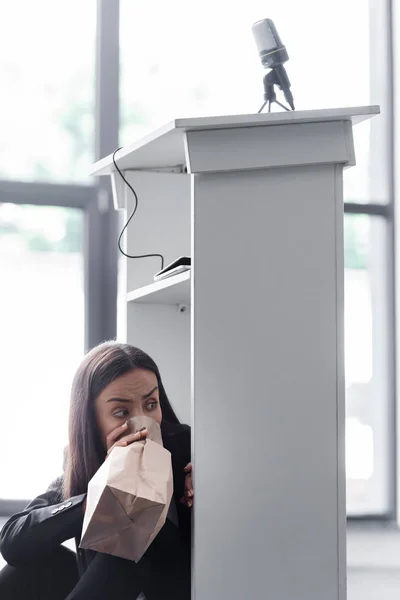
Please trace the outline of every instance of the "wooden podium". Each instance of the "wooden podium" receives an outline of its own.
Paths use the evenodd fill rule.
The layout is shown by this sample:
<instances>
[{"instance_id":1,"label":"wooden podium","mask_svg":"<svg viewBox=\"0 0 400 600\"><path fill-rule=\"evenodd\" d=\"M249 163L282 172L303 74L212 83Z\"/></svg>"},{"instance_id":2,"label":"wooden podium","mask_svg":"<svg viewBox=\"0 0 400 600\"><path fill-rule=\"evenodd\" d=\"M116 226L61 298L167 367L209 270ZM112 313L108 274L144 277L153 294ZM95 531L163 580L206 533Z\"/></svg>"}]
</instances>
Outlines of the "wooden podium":
<instances>
[{"instance_id":1,"label":"wooden podium","mask_svg":"<svg viewBox=\"0 0 400 600\"><path fill-rule=\"evenodd\" d=\"M116 162L137 193L140 206L126 233L126 250L130 255L162 253L167 264L183 254L192 256L192 271L154 284L152 275L160 269L160 259L125 260L126 340L148 352L159 365L169 397L180 418L192 424L195 491L193 559L193 600L343 600L346 595L345 426L343 326L343 167L355 165L352 125L379 113L378 107L356 108L177 120L117 152ZM111 175L116 208L132 212L133 196L116 171L110 155L94 165L92 175Z\"/></svg>"}]
</instances>

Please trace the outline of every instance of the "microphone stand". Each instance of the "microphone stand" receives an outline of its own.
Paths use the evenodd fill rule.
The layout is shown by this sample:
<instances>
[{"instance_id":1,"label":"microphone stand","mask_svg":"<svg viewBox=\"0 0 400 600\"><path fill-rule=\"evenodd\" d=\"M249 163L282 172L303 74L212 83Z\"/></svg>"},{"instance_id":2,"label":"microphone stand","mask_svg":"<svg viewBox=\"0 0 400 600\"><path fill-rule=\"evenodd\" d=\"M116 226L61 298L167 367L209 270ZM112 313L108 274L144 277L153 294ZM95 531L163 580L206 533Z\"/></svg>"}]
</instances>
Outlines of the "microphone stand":
<instances>
[{"instance_id":1,"label":"microphone stand","mask_svg":"<svg viewBox=\"0 0 400 600\"><path fill-rule=\"evenodd\" d=\"M286 111L292 110L277 100L275 88L276 85L281 87L281 81L276 72L274 68L270 72L265 75L263 79L264 89L264 102L258 112L260 114L268 103L268 112L271 112L271 108L273 103L275 103ZM290 94L289 90L286 92Z\"/></svg>"}]
</instances>

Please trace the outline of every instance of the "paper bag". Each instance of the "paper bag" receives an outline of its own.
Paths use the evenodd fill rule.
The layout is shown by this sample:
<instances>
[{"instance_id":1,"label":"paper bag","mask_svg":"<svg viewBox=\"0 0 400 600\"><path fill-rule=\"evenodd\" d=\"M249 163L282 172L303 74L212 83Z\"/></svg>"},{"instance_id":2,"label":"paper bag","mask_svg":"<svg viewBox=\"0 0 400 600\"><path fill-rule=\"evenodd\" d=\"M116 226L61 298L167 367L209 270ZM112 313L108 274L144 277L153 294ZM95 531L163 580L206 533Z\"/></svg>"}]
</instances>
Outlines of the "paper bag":
<instances>
[{"instance_id":1,"label":"paper bag","mask_svg":"<svg viewBox=\"0 0 400 600\"><path fill-rule=\"evenodd\" d=\"M123 447L115 447L89 483L80 547L120 557L138 562L161 529L165 522L173 492L173 478L170 452L163 447L160 427L156 421L148 417L136 417L128 420L129 432L136 432L146 426L148 433L148 439Z\"/></svg>"}]
</instances>

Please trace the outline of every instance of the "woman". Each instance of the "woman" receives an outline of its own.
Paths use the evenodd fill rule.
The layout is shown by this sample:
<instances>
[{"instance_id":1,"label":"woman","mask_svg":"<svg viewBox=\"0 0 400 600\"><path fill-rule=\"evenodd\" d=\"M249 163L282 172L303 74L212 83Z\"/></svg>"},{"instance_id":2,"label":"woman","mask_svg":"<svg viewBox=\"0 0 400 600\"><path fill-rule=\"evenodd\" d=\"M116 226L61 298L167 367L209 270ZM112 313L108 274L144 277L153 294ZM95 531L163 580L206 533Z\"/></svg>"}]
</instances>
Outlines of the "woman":
<instances>
[{"instance_id":1,"label":"woman","mask_svg":"<svg viewBox=\"0 0 400 600\"><path fill-rule=\"evenodd\" d=\"M36 599L63 600L98 599L135 600L143 594L146 600L190 600L190 509L193 503L190 456L190 428L180 424L167 398L157 366L148 355L134 347L114 342L107 342L95 348L87 354L77 371L72 386L69 428L69 444L64 475L50 486L47 492L32 501L23 512L15 515L4 525L0 535L0 551L8 564L0 573L0 600ZM125 446L147 436L146 430L133 434L127 434L126 419L141 415L152 416L161 426L164 446L171 452L174 481L174 495L166 523L138 564L114 556L78 549L83 522L88 482L115 446ZM77 545L77 556L60 544L74 537Z\"/></svg>"}]
</instances>

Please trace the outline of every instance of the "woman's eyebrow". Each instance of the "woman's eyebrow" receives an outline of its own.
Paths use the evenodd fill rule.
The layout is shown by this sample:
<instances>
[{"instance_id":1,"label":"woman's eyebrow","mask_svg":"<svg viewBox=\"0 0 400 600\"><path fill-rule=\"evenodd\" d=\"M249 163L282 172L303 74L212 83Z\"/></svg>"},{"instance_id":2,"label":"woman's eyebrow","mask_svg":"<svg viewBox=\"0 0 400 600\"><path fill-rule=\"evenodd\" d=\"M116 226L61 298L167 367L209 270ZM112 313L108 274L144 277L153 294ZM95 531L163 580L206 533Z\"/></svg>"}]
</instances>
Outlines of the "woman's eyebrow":
<instances>
[{"instance_id":1,"label":"woman's eyebrow","mask_svg":"<svg viewBox=\"0 0 400 600\"><path fill-rule=\"evenodd\" d=\"M124 398L112 397L107 400L106 403L113 402L126 403L130 403L133 401L130 399ZM145 400L152 396L154 393L158 388L158 386L155 386L151 391L147 393L142 396L142 400Z\"/></svg>"},{"instance_id":2,"label":"woman's eyebrow","mask_svg":"<svg viewBox=\"0 0 400 600\"><path fill-rule=\"evenodd\" d=\"M158 385L156 386L148 393L142 396L142 400L146 400L147 399L154 394L154 392L158 389Z\"/></svg>"},{"instance_id":3,"label":"woman's eyebrow","mask_svg":"<svg viewBox=\"0 0 400 600\"><path fill-rule=\"evenodd\" d=\"M126 403L131 403L132 401L132 400L124 398L120 398L114 397L113 398L109 398L106 402L107 403L111 402Z\"/></svg>"}]
</instances>

